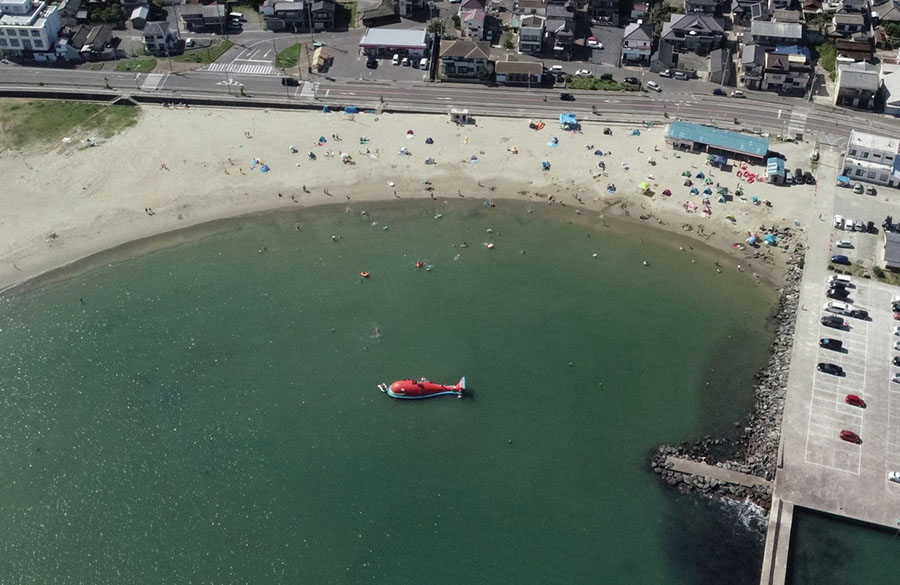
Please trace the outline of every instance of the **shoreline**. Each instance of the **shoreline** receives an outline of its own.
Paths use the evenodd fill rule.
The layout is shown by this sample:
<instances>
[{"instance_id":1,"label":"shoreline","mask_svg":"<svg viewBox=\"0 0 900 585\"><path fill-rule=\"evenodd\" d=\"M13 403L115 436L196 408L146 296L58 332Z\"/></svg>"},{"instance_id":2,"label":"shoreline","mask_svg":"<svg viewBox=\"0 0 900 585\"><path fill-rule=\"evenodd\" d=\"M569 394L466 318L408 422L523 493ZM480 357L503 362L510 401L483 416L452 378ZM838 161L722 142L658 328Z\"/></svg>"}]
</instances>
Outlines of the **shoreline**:
<instances>
[{"instance_id":1,"label":"shoreline","mask_svg":"<svg viewBox=\"0 0 900 585\"><path fill-rule=\"evenodd\" d=\"M625 155L608 151L600 158L581 143L607 141L603 148L618 147L616 142L604 137L599 123L587 122L581 132L529 129L526 121L484 118L475 126L458 127L435 115L361 115L158 109L144 110L136 126L90 149L73 143L23 152L7 151L0 157L0 171L8 178L15 195L0 203L0 223L8 237L0 249L0 291L6 291L101 252L131 242L223 220L338 202L348 205L387 200L468 198L529 201L563 209L576 218L583 210L638 223L698 240L729 255L770 283L780 282L784 267L782 246L736 249L748 232L797 222L804 210L802 199L771 185L773 208L735 201L715 207L711 218L684 211L684 196L638 195L636 185L646 173L671 176L670 180L653 179L660 188L682 179L675 169L689 167L700 172L705 161L696 153L678 157L662 143L662 128L644 129L641 135L617 139ZM292 122L324 127L301 138L288 128ZM245 164L250 157L272 166L267 175ZM655 152L655 165L631 162L643 152ZM313 135L339 137L342 131L348 138L318 145ZM186 133L174 142L167 127L183 126ZM426 131L407 139L406 128L427 127ZM354 162L344 165L336 154L344 150ZM550 172L540 170L541 159L554 161ZM601 158L607 162L607 172L602 175L596 165ZM619 186L616 194L605 193L607 182ZM438 162L431 167L423 164L426 153ZM542 144L556 134L559 145ZM305 151L318 153L315 162L307 159ZM435 138L432 145L423 145L425 135ZM625 128L614 127L614 134L629 134ZM407 146L411 156L397 154Z\"/></svg>"}]
</instances>

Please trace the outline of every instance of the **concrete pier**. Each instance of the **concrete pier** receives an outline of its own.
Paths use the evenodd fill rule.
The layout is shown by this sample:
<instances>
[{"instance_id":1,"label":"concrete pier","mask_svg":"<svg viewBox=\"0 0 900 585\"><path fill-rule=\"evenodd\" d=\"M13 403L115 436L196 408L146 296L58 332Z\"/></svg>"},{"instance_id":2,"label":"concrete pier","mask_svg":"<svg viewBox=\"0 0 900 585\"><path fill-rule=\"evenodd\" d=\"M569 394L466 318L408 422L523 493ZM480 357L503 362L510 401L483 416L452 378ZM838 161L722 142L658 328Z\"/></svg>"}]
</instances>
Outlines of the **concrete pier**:
<instances>
[{"instance_id":1,"label":"concrete pier","mask_svg":"<svg viewBox=\"0 0 900 585\"><path fill-rule=\"evenodd\" d=\"M772 489L772 482L756 476L703 463L675 457L666 457L666 467L682 473L714 479L721 482L749 487L762 486Z\"/></svg>"},{"instance_id":2,"label":"concrete pier","mask_svg":"<svg viewBox=\"0 0 900 585\"><path fill-rule=\"evenodd\" d=\"M761 575L760 585L784 585L786 581L794 505L779 498L774 498L768 519L767 531Z\"/></svg>"}]
</instances>

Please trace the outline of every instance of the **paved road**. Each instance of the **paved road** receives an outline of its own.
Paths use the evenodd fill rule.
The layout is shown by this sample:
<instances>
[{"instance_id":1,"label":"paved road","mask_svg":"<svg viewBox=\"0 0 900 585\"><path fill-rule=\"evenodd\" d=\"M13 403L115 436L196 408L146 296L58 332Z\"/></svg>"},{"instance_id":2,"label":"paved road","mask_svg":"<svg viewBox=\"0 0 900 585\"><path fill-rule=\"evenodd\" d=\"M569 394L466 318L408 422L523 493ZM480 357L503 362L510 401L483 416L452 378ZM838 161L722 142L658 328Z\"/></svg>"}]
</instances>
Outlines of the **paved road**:
<instances>
[{"instance_id":1,"label":"paved road","mask_svg":"<svg viewBox=\"0 0 900 585\"><path fill-rule=\"evenodd\" d=\"M281 84L279 75L259 75L260 70L241 70L240 65L265 67L264 51L269 50L265 44L237 49L243 60L231 60L232 70L218 71L196 71L167 75L147 85L148 74L141 74L4 66L0 67L0 88L31 89L110 89L122 92L152 92L178 101L179 97L206 97L234 93L232 85L242 86L248 99L258 98L327 103L331 105L350 104L360 107L383 107L401 110L445 112L452 107L468 108L476 114L551 118L564 110L601 120L639 122L643 120L675 118L704 123L713 122L728 128L758 129L768 133L803 132L807 140L812 136L824 145L843 147L851 129L865 128L880 134L900 137L900 128L892 118L830 108L768 94L754 94L746 100L692 92L693 83L669 84L672 90L655 93L573 91L577 99L573 102L560 102L558 90L490 87L463 84L336 79L315 75L303 85L319 84L314 96L311 87L287 91Z\"/></svg>"}]
</instances>

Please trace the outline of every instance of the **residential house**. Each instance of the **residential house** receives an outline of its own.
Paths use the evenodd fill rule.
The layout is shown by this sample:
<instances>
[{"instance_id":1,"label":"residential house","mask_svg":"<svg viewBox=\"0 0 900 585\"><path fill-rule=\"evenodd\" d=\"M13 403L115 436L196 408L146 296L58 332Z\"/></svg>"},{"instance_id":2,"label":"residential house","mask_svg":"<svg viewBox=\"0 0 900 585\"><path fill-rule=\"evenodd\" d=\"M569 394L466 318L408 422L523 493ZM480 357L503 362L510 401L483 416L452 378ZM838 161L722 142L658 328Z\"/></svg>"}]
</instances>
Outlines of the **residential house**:
<instances>
[{"instance_id":1,"label":"residential house","mask_svg":"<svg viewBox=\"0 0 900 585\"><path fill-rule=\"evenodd\" d=\"M761 87L764 74L765 64L765 52L764 47L757 45L744 45L742 53L739 78L739 82L745 87L749 89L758 89Z\"/></svg>"},{"instance_id":2,"label":"residential house","mask_svg":"<svg viewBox=\"0 0 900 585\"><path fill-rule=\"evenodd\" d=\"M130 19L132 26L135 30L142 30L146 23L149 13L149 8L146 6L141 6L134 9L130 15Z\"/></svg>"},{"instance_id":3,"label":"residential house","mask_svg":"<svg viewBox=\"0 0 900 585\"><path fill-rule=\"evenodd\" d=\"M663 42L657 45L657 51L651 55L650 64L650 70L657 73L669 69L676 69L678 61L678 56L675 52L672 44Z\"/></svg>"},{"instance_id":4,"label":"residential house","mask_svg":"<svg viewBox=\"0 0 900 585\"><path fill-rule=\"evenodd\" d=\"M872 15L882 24L890 22L900 22L900 0L874 0L871 10Z\"/></svg>"},{"instance_id":5,"label":"residential house","mask_svg":"<svg viewBox=\"0 0 900 585\"><path fill-rule=\"evenodd\" d=\"M57 4L57 11L60 16L60 21L61 27L74 27L79 24L77 16L81 9L82 0L63 0Z\"/></svg>"},{"instance_id":6,"label":"residential house","mask_svg":"<svg viewBox=\"0 0 900 585\"><path fill-rule=\"evenodd\" d=\"M619 26L620 20L620 0L588 0L587 11L593 21L599 24L615 27Z\"/></svg>"},{"instance_id":7,"label":"residential house","mask_svg":"<svg viewBox=\"0 0 900 585\"><path fill-rule=\"evenodd\" d=\"M507 85L525 85L529 87L538 85L542 82L543 68L542 62L530 62L500 61L495 64L495 79L498 84Z\"/></svg>"},{"instance_id":8,"label":"residential house","mask_svg":"<svg viewBox=\"0 0 900 585\"><path fill-rule=\"evenodd\" d=\"M518 50L520 53L532 55L540 55L542 52L545 27L545 18L537 15L530 15L522 18L519 31L519 43Z\"/></svg>"},{"instance_id":9,"label":"residential house","mask_svg":"<svg viewBox=\"0 0 900 585\"><path fill-rule=\"evenodd\" d=\"M785 93L806 91L813 76L813 69L805 55L801 54L791 54L765 53L765 66L761 89L766 90L775 90Z\"/></svg>"},{"instance_id":10,"label":"residential house","mask_svg":"<svg viewBox=\"0 0 900 585\"><path fill-rule=\"evenodd\" d=\"M175 50L179 37L177 31L171 30L168 21L154 21L146 24L143 30L143 39L144 49L146 53L156 55L168 55Z\"/></svg>"},{"instance_id":11,"label":"residential house","mask_svg":"<svg viewBox=\"0 0 900 585\"><path fill-rule=\"evenodd\" d=\"M450 79L487 79L493 71L493 63L490 58L490 44L485 41L459 40L441 40L439 56L440 60L440 73L442 77Z\"/></svg>"},{"instance_id":12,"label":"residential house","mask_svg":"<svg viewBox=\"0 0 900 585\"><path fill-rule=\"evenodd\" d=\"M835 47L838 62L851 62L868 61L872 60L875 53L875 45L873 37L865 32L855 34L848 38L843 38L837 37L832 40Z\"/></svg>"},{"instance_id":13,"label":"residential house","mask_svg":"<svg viewBox=\"0 0 900 585\"><path fill-rule=\"evenodd\" d=\"M573 0L548 0L546 7L546 16L545 29L547 34L552 38L554 54L558 57L563 57L570 54L574 43L575 21L575 5Z\"/></svg>"},{"instance_id":14,"label":"residential house","mask_svg":"<svg viewBox=\"0 0 900 585\"><path fill-rule=\"evenodd\" d=\"M485 4L484 0L466 0L460 4L458 12L461 32L463 37L479 41L484 39L485 25Z\"/></svg>"},{"instance_id":15,"label":"residential house","mask_svg":"<svg viewBox=\"0 0 900 585\"><path fill-rule=\"evenodd\" d=\"M622 51L621 55L623 64L632 64L649 65L651 54L653 35L653 28L652 24L636 23L631 23L625 27L622 45Z\"/></svg>"},{"instance_id":16,"label":"residential house","mask_svg":"<svg viewBox=\"0 0 900 585\"><path fill-rule=\"evenodd\" d=\"M780 22L757 20L751 22L750 39L749 44L757 44L769 47L775 47L781 45L795 45L801 43L803 39L803 24L798 23ZM745 32L745 43L747 38Z\"/></svg>"},{"instance_id":17,"label":"residential house","mask_svg":"<svg viewBox=\"0 0 900 585\"><path fill-rule=\"evenodd\" d=\"M766 14L768 2L765 0L732 0L731 11L732 19L735 25L747 26L753 21L763 18Z\"/></svg>"},{"instance_id":18,"label":"residential house","mask_svg":"<svg viewBox=\"0 0 900 585\"><path fill-rule=\"evenodd\" d=\"M775 11L789 8L793 1L794 0L769 0L768 6L768 10L770 14L774 14Z\"/></svg>"},{"instance_id":19,"label":"residential house","mask_svg":"<svg viewBox=\"0 0 900 585\"><path fill-rule=\"evenodd\" d=\"M868 11L869 7L869 0L840 0L841 11L846 12L864 12Z\"/></svg>"},{"instance_id":20,"label":"residential house","mask_svg":"<svg viewBox=\"0 0 900 585\"><path fill-rule=\"evenodd\" d=\"M772 20L778 22L798 23L803 22L802 15L799 11L787 9L777 9L772 12L773 15Z\"/></svg>"},{"instance_id":21,"label":"residential house","mask_svg":"<svg viewBox=\"0 0 900 585\"><path fill-rule=\"evenodd\" d=\"M224 31L227 23L226 8L224 4L213 4L209 5L195 4L186 4L178 7L177 13L180 17L189 31L216 31L220 32Z\"/></svg>"},{"instance_id":22,"label":"residential house","mask_svg":"<svg viewBox=\"0 0 900 585\"><path fill-rule=\"evenodd\" d=\"M375 27L397 22L400 20L394 9L394 4L393 0L376 0L366 8L361 4L357 6L361 13L361 20L364 27Z\"/></svg>"},{"instance_id":23,"label":"residential house","mask_svg":"<svg viewBox=\"0 0 900 585\"><path fill-rule=\"evenodd\" d=\"M719 0L684 0L684 12L687 13L715 14L719 6Z\"/></svg>"},{"instance_id":24,"label":"residential house","mask_svg":"<svg viewBox=\"0 0 900 585\"><path fill-rule=\"evenodd\" d=\"M54 48L61 28L60 17L57 7L42 1L34 2L30 0L0 0L0 54L7 56L20 56L45 61L56 61L56 55Z\"/></svg>"},{"instance_id":25,"label":"residential house","mask_svg":"<svg viewBox=\"0 0 900 585\"><path fill-rule=\"evenodd\" d=\"M416 14L416 13L428 8L428 2L425 0L397 0L396 6L399 16L407 18Z\"/></svg>"},{"instance_id":26,"label":"residential house","mask_svg":"<svg viewBox=\"0 0 900 585\"><path fill-rule=\"evenodd\" d=\"M543 0L520 0L514 4L514 14L522 17L530 15L535 15L546 16L546 6Z\"/></svg>"},{"instance_id":27,"label":"residential house","mask_svg":"<svg viewBox=\"0 0 900 585\"><path fill-rule=\"evenodd\" d=\"M113 26L109 24L95 24L93 25L80 25L70 30L66 36L57 42L56 51L58 57L68 61L96 61L115 58L111 47L113 36Z\"/></svg>"},{"instance_id":28,"label":"residential house","mask_svg":"<svg viewBox=\"0 0 900 585\"><path fill-rule=\"evenodd\" d=\"M688 52L694 52L700 54L707 54L711 51L721 47L724 40L724 27L722 21L715 17L704 14L672 14L669 22L664 23L660 40L673 46L675 51Z\"/></svg>"},{"instance_id":29,"label":"residential house","mask_svg":"<svg viewBox=\"0 0 900 585\"><path fill-rule=\"evenodd\" d=\"M834 105L845 106L863 109L873 110L875 105L875 97L879 92L881 84L881 74L880 67L863 62L839 65L835 83L834 100Z\"/></svg>"},{"instance_id":30,"label":"residential house","mask_svg":"<svg viewBox=\"0 0 900 585\"><path fill-rule=\"evenodd\" d=\"M630 17L631 22L643 21L648 22L650 18L650 1L636 0L632 5Z\"/></svg>"},{"instance_id":31,"label":"residential house","mask_svg":"<svg viewBox=\"0 0 900 585\"><path fill-rule=\"evenodd\" d=\"M845 37L868 30L868 25L865 16L860 13L838 13L833 16L833 34Z\"/></svg>"},{"instance_id":32,"label":"residential house","mask_svg":"<svg viewBox=\"0 0 900 585\"><path fill-rule=\"evenodd\" d=\"M882 93L884 104L884 114L900 117L900 69L889 74L885 75L882 81Z\"/></svg>"},{"instance_id":33,"label":"residential house","mask_svg":"<svg viewBox=\"0 0 900 585\"><path fill-rule=\"evenodd\" d=\"M267 30L292 32L333 30L335 14L335 0L303 0L285 1L267 0L263 3L261 12L263 16L264 26Z\"/></svg>"},{"instance_id":34,"label":"residential house","mask_svg":"<svg viewBox=\"0 0 900 585\"><path fill-rule=\"evenodd\" d=\"M861 132L852 129L843 163L843 175L855 180L896 187L900 184L900 157L897 152L900 147L900 140Z\"/></svg>"}]
</instances>

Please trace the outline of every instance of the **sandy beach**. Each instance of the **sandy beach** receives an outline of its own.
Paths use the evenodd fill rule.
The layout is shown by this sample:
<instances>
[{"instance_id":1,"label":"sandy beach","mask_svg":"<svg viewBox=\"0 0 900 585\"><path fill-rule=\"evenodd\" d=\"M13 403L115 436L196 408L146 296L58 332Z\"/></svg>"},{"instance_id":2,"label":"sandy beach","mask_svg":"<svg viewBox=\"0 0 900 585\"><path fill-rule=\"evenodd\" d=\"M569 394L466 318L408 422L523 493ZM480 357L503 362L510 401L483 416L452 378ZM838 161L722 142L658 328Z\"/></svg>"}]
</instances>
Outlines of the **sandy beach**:
<instances>
[{"instance_id":1,"label":"sandy beach","mask_svg":"<svg viewBox=\"0 0 900 585\"><path fill-rule=\"evenodd\" d=\"M587 217L617 217L689 236L735 257L723 269L751 271L778 284L787 253L764 246L758 249L734 247L762 225L803 230L808 223L815 186L782 187L760 183L749 185L734 175L708 166L704 155L677 154L664 143L665 127L639 128L641 135L633 135L633 127L611 126L612 135L604 135L602 121L584 120L580 133L563 130L551 119L540 132L529 128L529 119L478 118L473 125L459 127L444 116L253 111L241 110L145 108L136 126L91 148L82 142L88 135L71 136L73 140L0 154L0 173L8 187L0 205L3 236L0 251L0 289L5 289L98 252L129 242L219 219L266 211L332 203L360 212L365 201L422 198L446 199L464 197L501 202L509 198L559 206L559 212ZM700 207L702 195L690 195L681 173L702 173L731 190L742 184L746 201L736 197L724 204L711 197L711 215L684 209L688 201ZM809 144L773 144L772 148L787 155L787 167L808 166ZM638 184L648 181L653 195L641 194ZM749 199L754 196L773 205L754 205ZM617 186L614 194L607 192L609 183ZM693 179L702 192L704 180Z\"/></svg>"}]
</instances>

